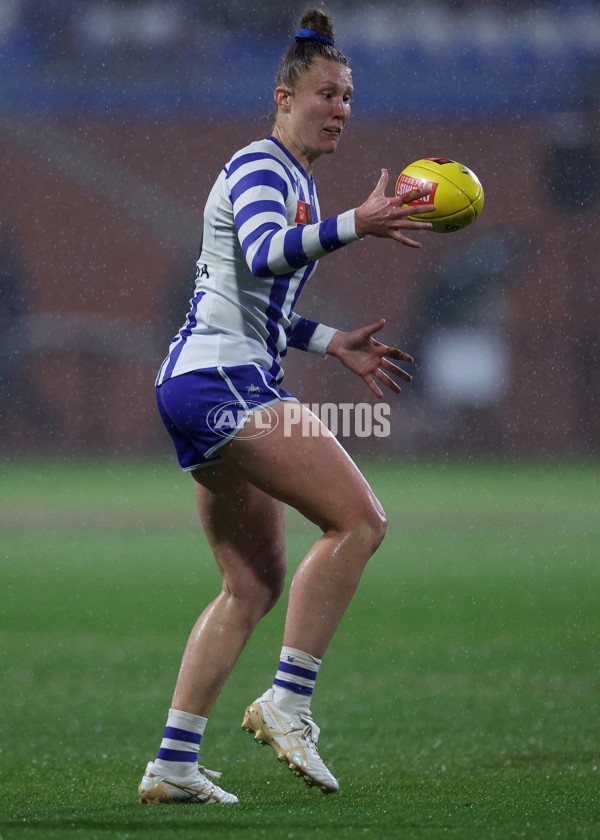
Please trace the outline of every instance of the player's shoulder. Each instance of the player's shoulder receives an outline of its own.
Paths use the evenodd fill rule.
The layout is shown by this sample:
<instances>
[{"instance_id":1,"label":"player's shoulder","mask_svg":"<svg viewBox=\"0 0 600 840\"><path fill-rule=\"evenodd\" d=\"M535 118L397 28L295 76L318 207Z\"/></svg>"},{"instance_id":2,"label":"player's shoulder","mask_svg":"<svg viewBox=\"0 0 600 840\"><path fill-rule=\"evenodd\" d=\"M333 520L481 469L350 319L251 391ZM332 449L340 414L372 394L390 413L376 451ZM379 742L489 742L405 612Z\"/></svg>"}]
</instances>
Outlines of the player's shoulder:
<instances>
[{"instance_id":1,"label":"player's shoulder","mask_svg":"<svg viewBox=\"0 0 600 840\"><path fill-rule=\"evenodd\" d=\"M254 141L237 151L226 165L224 169L227 178L235 177L252 170L265 169L275 171L289 181L293 180L291 161L286 156L278 144L270 138Z\"/></svg>"}]
</instances>

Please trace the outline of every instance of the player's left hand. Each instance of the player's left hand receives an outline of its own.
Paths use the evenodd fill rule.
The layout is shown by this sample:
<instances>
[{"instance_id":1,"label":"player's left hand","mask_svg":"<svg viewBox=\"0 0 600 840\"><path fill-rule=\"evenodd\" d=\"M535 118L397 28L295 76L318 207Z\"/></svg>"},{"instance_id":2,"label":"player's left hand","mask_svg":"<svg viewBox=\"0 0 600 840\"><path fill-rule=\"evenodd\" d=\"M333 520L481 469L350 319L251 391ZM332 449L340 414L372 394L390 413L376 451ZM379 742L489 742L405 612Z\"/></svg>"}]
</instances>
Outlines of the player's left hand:
<instances>
[{"instance_id":1,"label":"player's left hand","mask_svg":"<svg viewBox=\"0 0 600 840\"><path fill-rule=\"evenodd\" d=\"M363 379L374 394L379 398L384 397L376 379L396 393L401 393L401 388L389 374L408 382L412 381L412 376L395 364L390 359L410 363L414 361L410 355L398 349L381 343L372 337L385 326L385 318L376 323L347 332L338 330L334 335L327 349L327 353L340 359L343 364Z\"/></svg>"}]
</instances>

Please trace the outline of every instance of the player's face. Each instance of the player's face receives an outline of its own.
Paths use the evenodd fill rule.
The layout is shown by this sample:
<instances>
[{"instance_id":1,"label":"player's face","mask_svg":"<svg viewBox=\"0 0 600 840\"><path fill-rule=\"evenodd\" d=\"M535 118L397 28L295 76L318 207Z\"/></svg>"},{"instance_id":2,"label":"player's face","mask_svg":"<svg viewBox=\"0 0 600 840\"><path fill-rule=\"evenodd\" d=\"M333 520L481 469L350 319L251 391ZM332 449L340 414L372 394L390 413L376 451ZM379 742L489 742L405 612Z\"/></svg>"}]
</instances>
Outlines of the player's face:
<instances>
[{"instance_id":1,"label":"player's face","mask_svg":"<svg viewBox=\"0 0 600 840\"><path fill-rule=\"evenodd\" d=\"M320 155L333 153L336 149L345 125L350 117L351 110L350 103L353 91L351 71L347 66L318 57L298 80L294 91L289 94L282 107L284 119L280 121L281 129L280 139L306 168L309 173L314 162Z\"/></svg>"}]
</instances>

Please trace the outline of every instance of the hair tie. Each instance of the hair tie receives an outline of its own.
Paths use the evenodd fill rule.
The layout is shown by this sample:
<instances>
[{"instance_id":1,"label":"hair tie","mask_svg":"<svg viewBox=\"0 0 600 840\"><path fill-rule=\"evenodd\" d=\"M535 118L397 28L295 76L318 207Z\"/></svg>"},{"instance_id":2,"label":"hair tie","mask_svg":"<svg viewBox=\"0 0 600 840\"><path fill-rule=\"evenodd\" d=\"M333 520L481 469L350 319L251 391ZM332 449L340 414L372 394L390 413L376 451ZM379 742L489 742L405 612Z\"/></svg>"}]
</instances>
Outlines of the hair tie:
<instances>
[{"instance_id":1,"label":"hair tie","mask_svg":"<svg viewBox=\"0 0 600 840\"><path fill-rule=\"evenodd\" d=\"M324 45L334 46L334 40L322 35L314 30L306 28L301 30L296 34L295 39L296 41L307 40L311 40Z\"/></svg>"}]
</instances>

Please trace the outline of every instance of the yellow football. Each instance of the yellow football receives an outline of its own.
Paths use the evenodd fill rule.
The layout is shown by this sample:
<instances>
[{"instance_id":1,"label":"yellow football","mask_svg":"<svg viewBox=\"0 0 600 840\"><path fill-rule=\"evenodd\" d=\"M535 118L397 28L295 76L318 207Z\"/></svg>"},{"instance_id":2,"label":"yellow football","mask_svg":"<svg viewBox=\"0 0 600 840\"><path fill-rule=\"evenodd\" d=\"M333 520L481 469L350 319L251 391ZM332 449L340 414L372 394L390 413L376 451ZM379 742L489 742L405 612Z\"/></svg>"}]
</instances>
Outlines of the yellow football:
<instances>
[{"instance_id":1,"label":"yellow football","mask_svg":"<svg viewBox=\"0 0 600 840\"><path fill-rule=\"evenodd\" d=\"M401 196L416 188L430 189L429 195L412 202L407 206L420 206L435 205L436 210L428 213L417 214L408 218L420 221L431 221L434 232L444 233L457 231L471 224L481 212L484 202L484 194L482 186L476 175L467 167L455 161L443 158L423 158L406 167L399 176L396 183L396 195Z\"/></svg>"}]
</instances>

